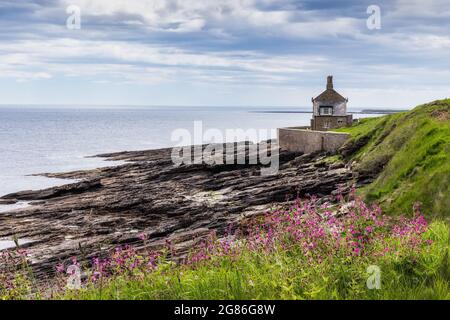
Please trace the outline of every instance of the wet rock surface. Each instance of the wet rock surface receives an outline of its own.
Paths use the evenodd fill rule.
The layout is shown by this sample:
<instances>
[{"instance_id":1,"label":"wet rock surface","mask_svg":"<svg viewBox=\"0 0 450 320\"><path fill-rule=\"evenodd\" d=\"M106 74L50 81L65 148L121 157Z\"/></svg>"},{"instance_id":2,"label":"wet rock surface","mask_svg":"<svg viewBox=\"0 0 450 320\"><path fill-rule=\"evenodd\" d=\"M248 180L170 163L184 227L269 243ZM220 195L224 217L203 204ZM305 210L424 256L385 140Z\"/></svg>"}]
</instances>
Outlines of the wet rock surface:
<instances>
[{"instance_id":1,"label":"wet rock surface","mask_svg":"<svg viewBox=\"0 0 450 320\"><path fill-rule=\"evenodd\" d=\"M300 154L279 152L279 173L267 176L261 175L261 165L237 164L218 164L214 165L198 164L175 166L171 159L172 148L146 151L124 152L100 155L106 159L126 161L125 164L92 170L55 174L44 174L49 177L76 179L80 182L38 191L26 191L8 195L0 199L4 203L19 201L32 201L32 206L0 214L0 239L24 238L33 240L24 245L29 252L35 273L42 277L53 274L56 264L73 256L93 257L99 255L119 245L132 244L139 248L156 249L165 245L167 238L175 245L177 254L183 255L203 236L215 229L221 235L230 224L235 224L254 215L263 214L277 203L307 195L323 197L324 201L331 199L331 194L338 189L347 190L353 179L352 171L342 164L326 163L323 154ZM148 238L145 243L138 238L143 232ZM235 148L235 157L242 156Z\"/></svg>"}]
</instances>

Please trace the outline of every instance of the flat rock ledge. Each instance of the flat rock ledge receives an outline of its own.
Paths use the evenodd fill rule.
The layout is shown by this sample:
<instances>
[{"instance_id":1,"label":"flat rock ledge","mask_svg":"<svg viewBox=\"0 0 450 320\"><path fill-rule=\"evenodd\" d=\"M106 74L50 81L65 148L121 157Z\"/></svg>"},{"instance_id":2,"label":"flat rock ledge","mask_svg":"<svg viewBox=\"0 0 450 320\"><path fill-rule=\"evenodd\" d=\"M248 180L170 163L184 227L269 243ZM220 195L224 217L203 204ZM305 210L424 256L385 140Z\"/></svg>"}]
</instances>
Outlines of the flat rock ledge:
<instances>
[{"instance_id":1,"label":"flat rock ledge","mask_svg":"<svg viewBox=\"0 0 450 320\"><path fill-rule=\"evenodd\" d=\"M163 247L168 239L175 247L176 254L181 258L198 241L213 230L222 235L230 224L236 225L252 216L263 214L278 204L308 195L315 195L325 201L332 201L335 191L339 189L346 193L355 180L352 170L341 163L330 163L325 160L325 155L318 153L304 155L296 153L280 152L278 174L263 177L260 173L261 165L213 165L199 164L175 166L171 159L171 148L145 151L125 152L99 155L105 159L127 161L124 164L92 170L55 174L43 174L49 177L75 179L79 182L43 190L19 192L2 197L0 203L13 203L19 201L31 201L31 206L0 214L0 239L16 238L31 240L23 245L29 253L34 271L39 279L53 276L55 264L65 261L73 256L86 257L101 256L118 245L131 244L140 249L157 249ZM242 156L234 144L235 157ZM138 237L144 233L148 239L144 242Z\"/></svg>"}]
</instances>

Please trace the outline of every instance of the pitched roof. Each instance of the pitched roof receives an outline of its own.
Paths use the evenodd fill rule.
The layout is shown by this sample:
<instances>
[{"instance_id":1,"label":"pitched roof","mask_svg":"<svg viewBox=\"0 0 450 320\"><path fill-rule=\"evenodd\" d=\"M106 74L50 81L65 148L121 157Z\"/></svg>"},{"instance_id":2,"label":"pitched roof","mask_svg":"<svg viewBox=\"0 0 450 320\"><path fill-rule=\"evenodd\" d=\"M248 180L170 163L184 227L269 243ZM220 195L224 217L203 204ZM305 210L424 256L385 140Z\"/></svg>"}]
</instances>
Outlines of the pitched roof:
<instances>
[{"instance_id":1,"label":"pitched roof","mask_svg":"<svg viewBox=\"0 0 450 320\"><path fill-rule=\"evenodd\" d=\"M345 98L336 91L333 89L327 89L314 99L315 101L328 102L334 103L339 102L345 102L348 100Z\"/></svg>"},{"instance_id":2,"label":"pitched roof","mask_svg":"<svg viewBox=\"0 0 450 320\"><path fill-rule=\"evenodd\" d=\"M327 79L327 89L318 96L312 100L316 101L327 102L331 103L346 102L347 100L337 92L333 89L333 76L328 76Z\"/></svg>"}]
</instances>

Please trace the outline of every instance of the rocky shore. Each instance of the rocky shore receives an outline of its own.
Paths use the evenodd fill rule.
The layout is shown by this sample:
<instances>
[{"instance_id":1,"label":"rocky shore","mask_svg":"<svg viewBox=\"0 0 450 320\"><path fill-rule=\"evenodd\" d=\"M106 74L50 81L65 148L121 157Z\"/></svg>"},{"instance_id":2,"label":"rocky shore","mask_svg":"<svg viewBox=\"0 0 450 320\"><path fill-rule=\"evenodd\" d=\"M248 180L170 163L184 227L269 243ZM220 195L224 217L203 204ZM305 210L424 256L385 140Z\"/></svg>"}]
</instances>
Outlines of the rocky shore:
<instances>
[{"instance_id":1,"label":"rocky shore","mask_svg":"<svg viewBox=\"0 0 450 320\"><path fill-rule=\"evenodd\" d=\"M122 160L125 164L85 171L44 175L51 177L77 179L78 183L36 191L24 191L5 196L0 199L1 203L12 203L18 201L31 201L31 206L0 214L0 239L10 239L14 237L31 241L23 245L29 253L35 273L40 277L51 276L56 264L73 256L91 257L99 255L119 245L132 244L139 248L155 249L165 245L168 239L174 245L177 256L182 256L202 237L215 230L222 235L230 224L236 225L254 215L263 214L275 204L310 194L321 197L323 201L331 200L334 193L338 188L346 192L355 179L351 169L340 163L329 163L321 153L303 155L280 151L280 169L277 175L265 176L260 175L260 165L213 165L197 164L174 167L171 158L171 149L153 150L99 155L108 160ZM145 242L140 239L142 233L148 238Z\"/></svg>"}]
</instances>

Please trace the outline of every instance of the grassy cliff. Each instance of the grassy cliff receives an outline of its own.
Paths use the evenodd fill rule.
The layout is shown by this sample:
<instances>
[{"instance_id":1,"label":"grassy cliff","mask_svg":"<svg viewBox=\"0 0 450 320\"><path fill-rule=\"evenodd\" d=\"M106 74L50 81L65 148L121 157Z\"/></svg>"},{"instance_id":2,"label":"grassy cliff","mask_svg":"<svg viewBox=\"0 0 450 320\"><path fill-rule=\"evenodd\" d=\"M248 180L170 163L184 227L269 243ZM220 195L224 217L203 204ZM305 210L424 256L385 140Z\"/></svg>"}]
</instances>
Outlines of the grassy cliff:
<instances>
[{"instance_id":1,"label":"grassy cliff","mask_svg":"<svg viewBox=\"0 0 450 320\"><path fill-rule=\"evenodd\" d=\"M357 172L375 177L374 181L360 190L361 194L369 201L376 201L388 212L395 214L410 213L414 203L420 202L424 212L433 217L450 217L450 99L435 101L427 104L421 105L411 111L372 119L365 119L353 127L339 130L352 134L352 139L344 146L343 155L348 161L355 161L355 168Z\"/></svg>"}]
</instances>

